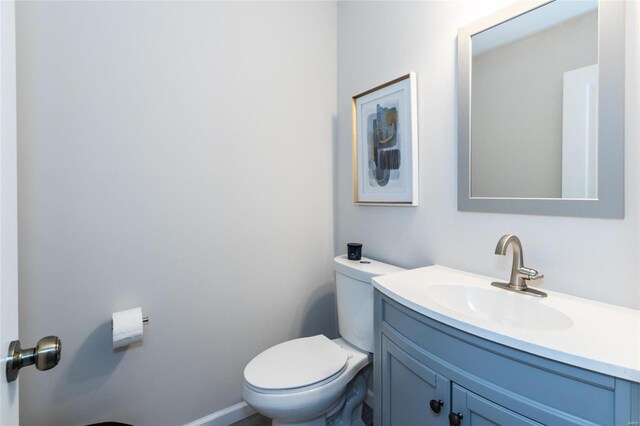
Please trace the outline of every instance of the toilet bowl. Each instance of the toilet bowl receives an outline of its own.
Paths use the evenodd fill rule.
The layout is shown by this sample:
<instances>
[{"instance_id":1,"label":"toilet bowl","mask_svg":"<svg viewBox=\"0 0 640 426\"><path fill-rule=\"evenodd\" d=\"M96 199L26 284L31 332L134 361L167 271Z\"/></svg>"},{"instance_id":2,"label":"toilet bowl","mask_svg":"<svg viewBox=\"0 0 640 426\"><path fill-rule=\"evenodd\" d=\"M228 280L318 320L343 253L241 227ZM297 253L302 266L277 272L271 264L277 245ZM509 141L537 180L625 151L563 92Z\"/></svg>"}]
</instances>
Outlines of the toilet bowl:
<instances>
[{"instance_id":1,"label":"toilet bowl","mask_svg":"<svg viewBox=\"0 0 640 426\"><path fill-rule=\"evenodd\" d=\"M296 339L274 346L256 357L246 366L243 393L245 401L263 415L274 419L273 425L325 425L327 417L331 417L333 409L345 402L344 397L348 386L357 373L371 363L371 355L352 346L342 338L331 340L321 334L313 337ZM366 392L366 382L363 383L361 393L363 400Z\"/></svg>"},{"instance_id":2,"label":"toilet bowl","mask_svg":"<svg viewBox=\"0 0 640 426\"><path fill-rule=\"evenodd\" d=\"M331 340L323 335L294 339L269 348L251 360L244 370L243 395L246 402L260 413L272 419L272 425L307 426L351 426L362 425L361 410L367 391L367 380L373 353L373 288L370 281L372 277L405 270L404 269L369 259L349 260L345 255L334 258L339 330L342 338Z\"/></svg>"}]
</instances>

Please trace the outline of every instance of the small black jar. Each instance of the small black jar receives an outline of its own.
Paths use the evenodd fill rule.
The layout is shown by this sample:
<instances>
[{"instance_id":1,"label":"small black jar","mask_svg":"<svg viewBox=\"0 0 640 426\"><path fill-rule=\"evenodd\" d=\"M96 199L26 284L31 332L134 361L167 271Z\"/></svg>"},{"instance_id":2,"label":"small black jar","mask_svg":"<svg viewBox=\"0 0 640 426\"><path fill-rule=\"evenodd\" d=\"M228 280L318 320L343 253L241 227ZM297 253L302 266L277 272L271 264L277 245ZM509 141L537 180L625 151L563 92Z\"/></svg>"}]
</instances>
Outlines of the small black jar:
<instances>
[{"instance_id":1,"label":"small black jar","mask_svg":"<svg viewBox=\"0 0 640 426\"><path fill-rule=\"evenodd\" d=\"M362 255L362 244L358 243L348 243L347 246L347 258L350 260L360 260Z\"/></svg>"}]
</instances>

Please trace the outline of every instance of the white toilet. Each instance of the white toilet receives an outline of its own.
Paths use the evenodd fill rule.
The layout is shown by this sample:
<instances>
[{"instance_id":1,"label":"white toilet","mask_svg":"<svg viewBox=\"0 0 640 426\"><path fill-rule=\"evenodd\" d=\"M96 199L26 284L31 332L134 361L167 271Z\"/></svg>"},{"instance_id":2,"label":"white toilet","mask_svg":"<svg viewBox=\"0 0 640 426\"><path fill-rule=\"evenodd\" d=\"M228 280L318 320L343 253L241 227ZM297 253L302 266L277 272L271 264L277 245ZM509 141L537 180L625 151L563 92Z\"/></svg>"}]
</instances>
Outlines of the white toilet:
<instances>
[{"instance_id":1,"label":"white toilet","mask_svg":"<svg viewBox=\"0 0 640 426\"><path fill-rule=\"evenodd\" d=\"M362 404L367 392L367 378L374 348L373 309L373 288L370 282L372 277L402 271L402 268L363 258L358 261L349 261L345 255L334 258L339 331L342 338L331 340L322 335L291 340L269 348L250 361L244 371L243 397L247 403L262 414L273 419L272 425L318 426L323 425L360 425Z\"/></svg>"}]
</instances>

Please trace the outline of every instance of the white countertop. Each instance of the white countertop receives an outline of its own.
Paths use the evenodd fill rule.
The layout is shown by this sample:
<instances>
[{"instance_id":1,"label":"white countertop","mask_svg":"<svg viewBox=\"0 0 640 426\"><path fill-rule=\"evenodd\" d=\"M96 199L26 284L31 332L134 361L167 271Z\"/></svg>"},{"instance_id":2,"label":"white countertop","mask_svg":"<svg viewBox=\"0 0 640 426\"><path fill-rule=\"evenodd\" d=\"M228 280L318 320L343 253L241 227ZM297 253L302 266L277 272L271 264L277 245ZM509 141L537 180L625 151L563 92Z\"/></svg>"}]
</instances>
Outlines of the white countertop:
<instances>
[{"instance_id":1,"label":"white countertop","mask_svg":"<svg viewBox=\"0 0 640 426\"><path fill-rule=\"evenodd\" d=\"M549 295L545 298L538 298L497 288L490 285L491 281L505 281L435 265L377 277L372 280L374 287L390 298L419 313L465 332L517 349L571 365L640 383L640 311L580 298L539 288ZM494 321L486 315L474 315L473 301L462 301L469 306L460 306L461 292L468 288L484 297L488 295L498 311L514 306L526 306L531 315L523 317L527 322L526 326L513 325L503 320ZM436 294L446 293L450 287L452 304L435 298ZM540 318L541 327L536 325L536 318ZM553 324L557 316L557 329ZM547 317L546 312L555 314Z\"/></svg>"}]
</instances>

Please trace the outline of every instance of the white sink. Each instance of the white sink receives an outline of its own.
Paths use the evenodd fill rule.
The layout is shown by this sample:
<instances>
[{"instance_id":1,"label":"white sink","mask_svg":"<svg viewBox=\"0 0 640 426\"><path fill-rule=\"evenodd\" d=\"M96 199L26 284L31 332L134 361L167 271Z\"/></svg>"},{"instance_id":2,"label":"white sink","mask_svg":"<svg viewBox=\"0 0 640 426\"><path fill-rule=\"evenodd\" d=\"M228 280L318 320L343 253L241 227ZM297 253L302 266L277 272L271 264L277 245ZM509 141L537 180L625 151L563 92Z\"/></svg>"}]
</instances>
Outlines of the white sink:
<instances>
[{"instance_id":1,"label":"white sink","mask_svg":"<svg viewBox=\"0 0 640 426\"><path fill-rule=\"evenodd\" d=\"M466 317L488 321L493 323L534 330L554 330L568 328L574 324L571 318L555 308L546 306L542 299L524 294L511 293L505 290L450 284L435 284L428 287L426 296L434 302L444 308Z\"/></svg>"},{"instance_id":2,"label":"white sink","mask_svg":"<svg viewBox=\"0 0 640 426\"><path fill-rule=\"evenodd\" d=\"M386 296L418 313L460 330L497 343L567 364L640 383L640 311L588 300L544 289L549 295L545 298L539 298L526 294L520 294L491 286L491 282L500 280L435 265L376 277L372 279L373 286Z\"/></svg>"}]
</instances>

